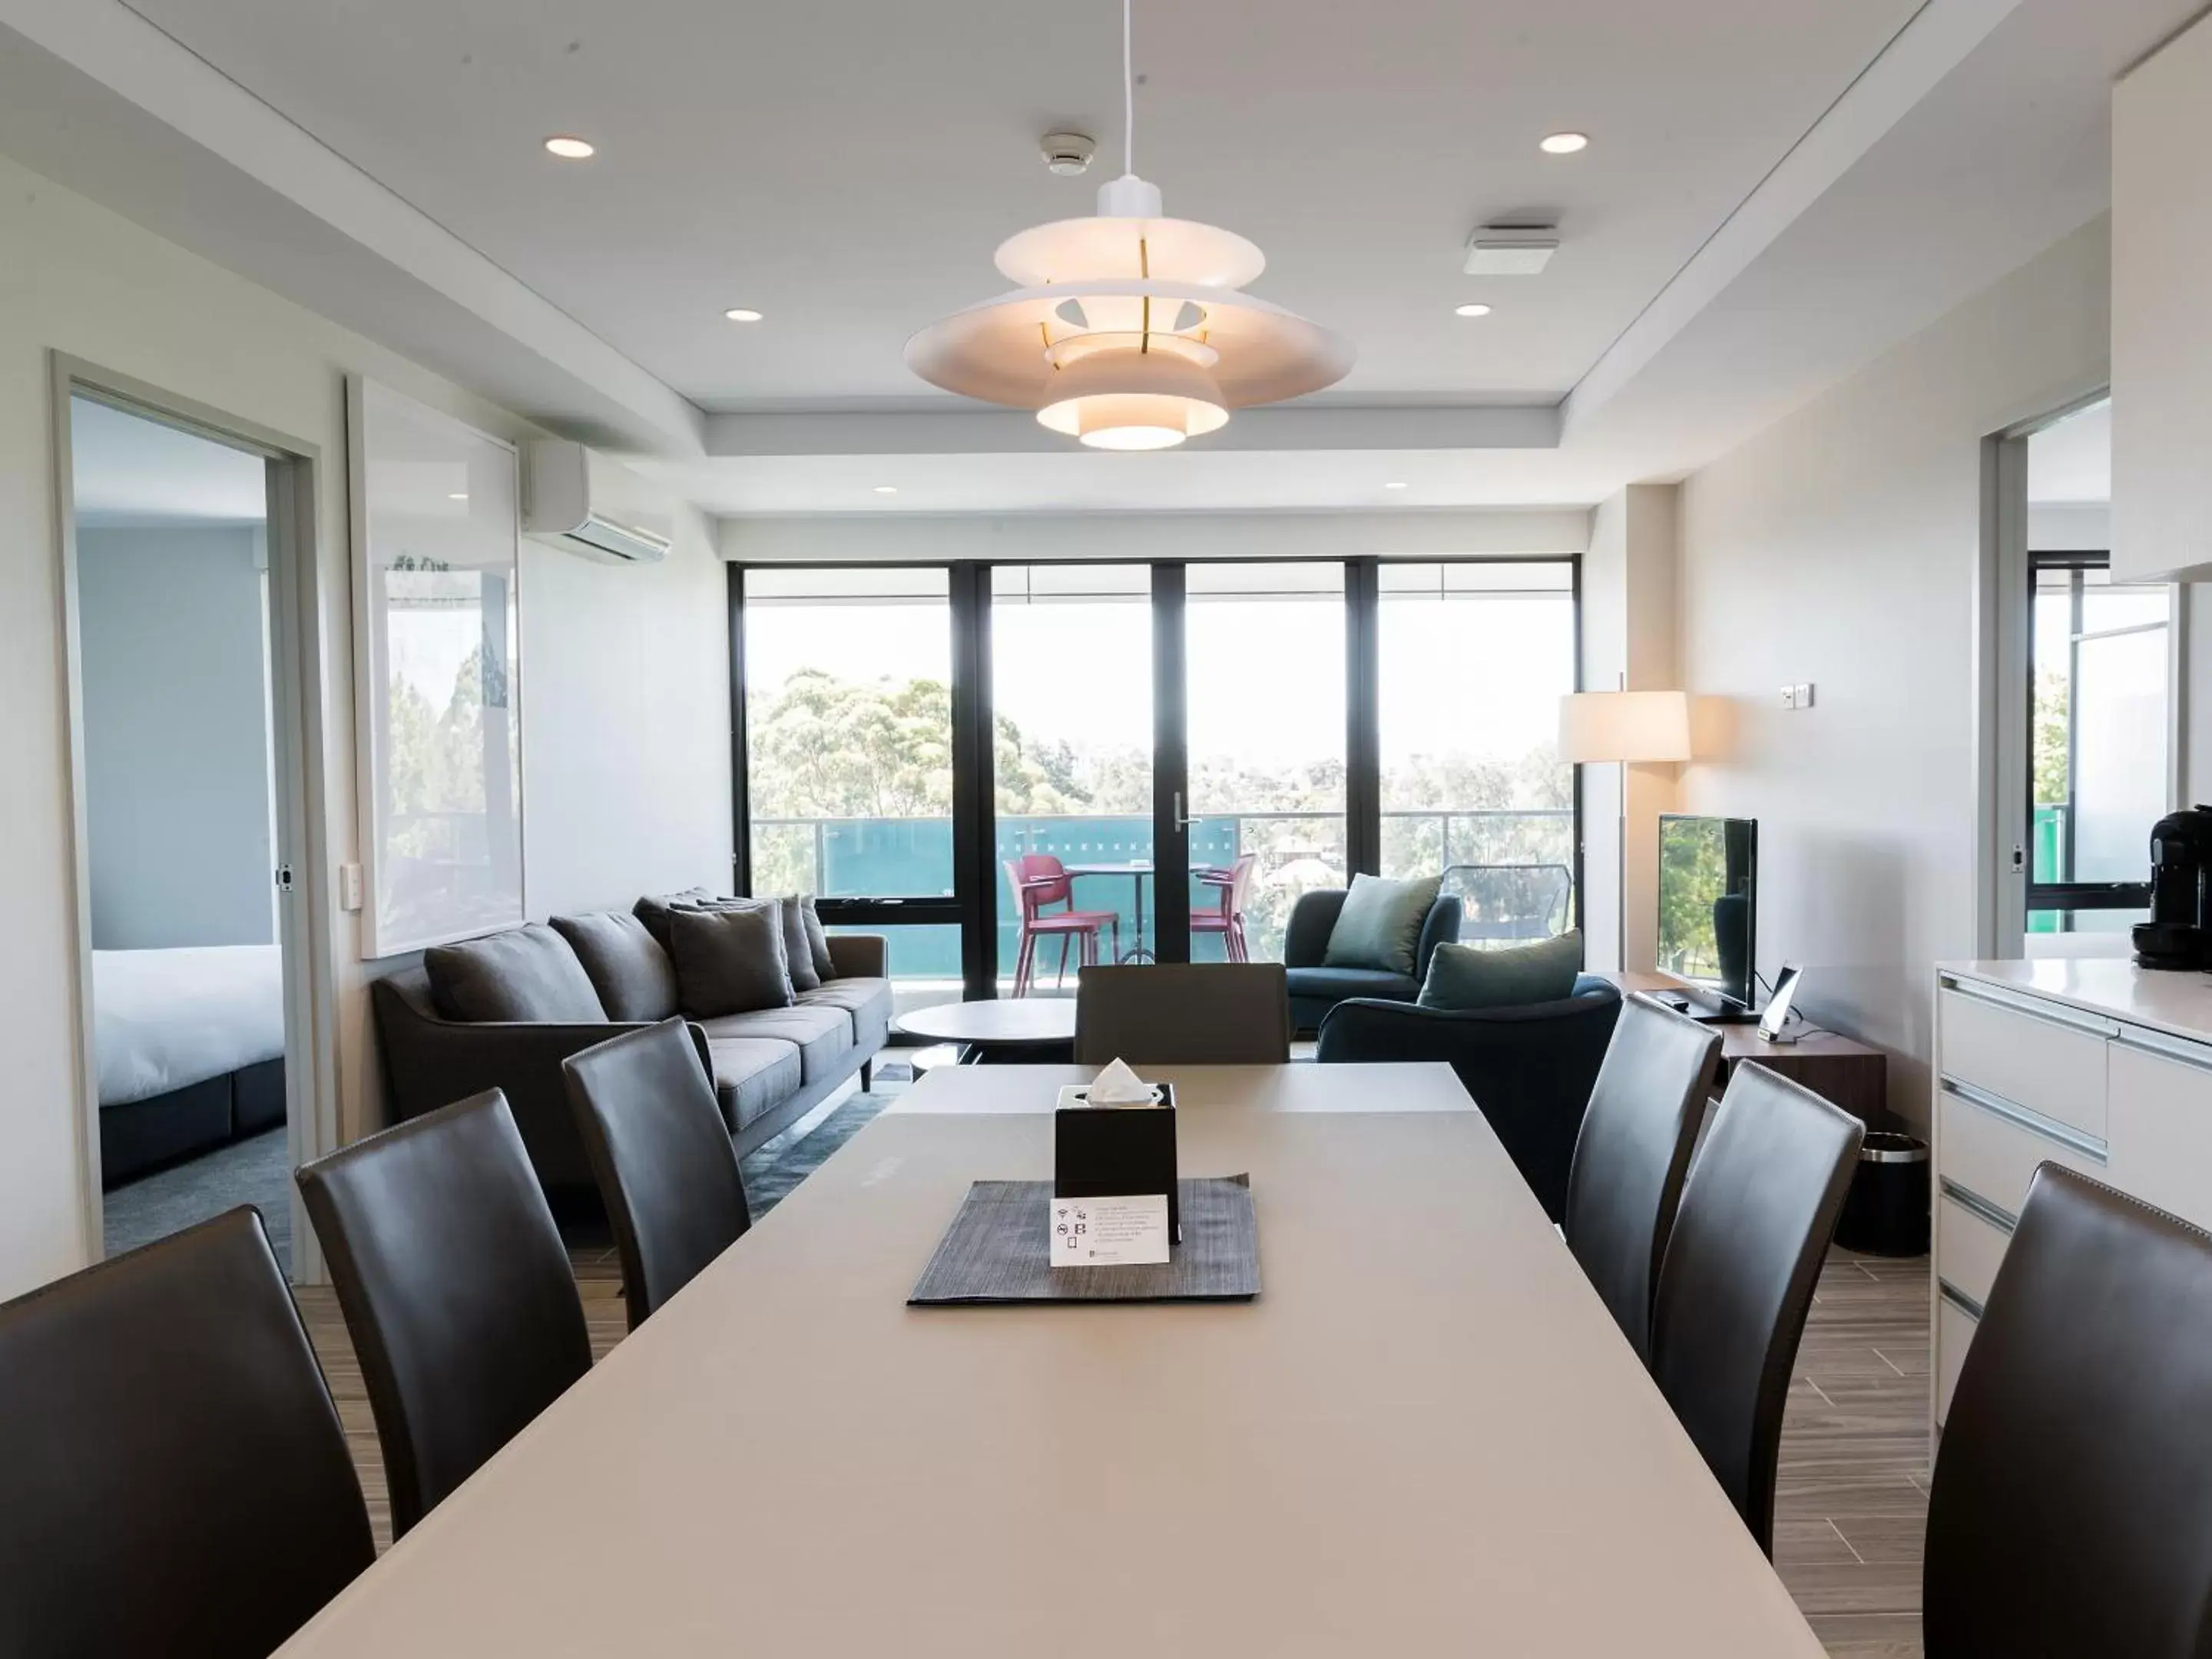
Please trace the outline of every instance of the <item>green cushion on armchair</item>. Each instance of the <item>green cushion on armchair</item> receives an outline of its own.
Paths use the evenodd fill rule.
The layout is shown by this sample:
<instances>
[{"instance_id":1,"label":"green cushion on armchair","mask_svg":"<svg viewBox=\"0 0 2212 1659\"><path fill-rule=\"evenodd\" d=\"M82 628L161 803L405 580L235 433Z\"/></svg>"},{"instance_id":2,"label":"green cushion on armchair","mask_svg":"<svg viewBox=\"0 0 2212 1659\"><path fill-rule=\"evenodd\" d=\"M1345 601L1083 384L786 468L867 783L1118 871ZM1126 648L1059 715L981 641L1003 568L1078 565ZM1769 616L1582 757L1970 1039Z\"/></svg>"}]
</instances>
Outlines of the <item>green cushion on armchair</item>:
<instances>
[{"instance_id":1,"label":"green cushion on armchair","mask_svg":"<svg viewBox=\"0 0 2212 1659\"><path fill-rule=\"evenodd\" d=\"M1534 945L1508 949L1486 949L1454 943L1440 944L1434 952L1417 1002L1423 1007L1460 1010L1519 1006L1559 1000L1572 995L1583 961L1583 938L1578 929Z\"/></svg>"},{"instance_id":2,"label":"green cushion on armchair","mask_svg":"<svg viewBox=\"0 0 2212 1659\"><path fill-rule=\"evenodd\" d=\"M1354 877L1328 938L1322 966L1376 969L1410 977L1417 973L1416 960L1423 925L1438 895L1440 876L1393 880L1361 873Z\"/></svg>"}]
</instances>

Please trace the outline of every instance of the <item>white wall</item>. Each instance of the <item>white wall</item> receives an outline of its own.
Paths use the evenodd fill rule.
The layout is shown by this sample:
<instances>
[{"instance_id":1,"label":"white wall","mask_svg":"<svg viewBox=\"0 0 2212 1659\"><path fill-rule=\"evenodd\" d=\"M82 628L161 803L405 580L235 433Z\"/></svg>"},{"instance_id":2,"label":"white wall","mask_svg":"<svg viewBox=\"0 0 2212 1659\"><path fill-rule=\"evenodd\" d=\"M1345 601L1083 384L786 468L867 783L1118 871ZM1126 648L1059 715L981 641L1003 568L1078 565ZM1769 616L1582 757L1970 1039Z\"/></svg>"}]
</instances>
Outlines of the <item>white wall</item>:
<instances>
[{"instance_id":1,"label":"white wall","mask_svg":"<svg viewBox=\"0 0 2212 1659\"><path fill-rule=\"evenodd\" d=\"M1808 966L1805 1006L1814 1019L1889 1048L1891 1107L1917 1124L1927 1119L1932 963L1974 954L1976 603L1981 556L1982 439L2099 389L2109 375L2109 239L2100 219L1683 484L1680 523L1680 659L1691 690L1731 703L1726 750L1684 769L1681 808L1751 815L1760 821L1759 967L1770 975L1785 959ZM1817 687L1812 710L1784 712L1777 687L1805 681Z\"/></svg>"},{"instance_id":2,"label":"white wall","mask_svg":"<svg viewBox=\"0 0 2212 1659\"><path fill-rule=\"evenodd\" d=\"M1635 485L1601 502L1593 513L1590 549L1583 567L1583 684L1589 691L1680 690L1676 636L1678 605L1677 490L1669 485ZM1674 808L1679 769L1673 765L1589 763L1584 767L1586 961L1592 969L1650 969L1655 960L1656 939L1657 816Z\"/></svg>"},{"instance_id":3,"label":"white wall","mask_svg":"<svg viewBox=\"0 0 2212 1659\"><path fill-rule=\"evenodd\" d=\"M81 527L77 544L92 945L102 950L267 944L275 939L270 750L260 526Z\"/></svg>"},{"instance_id":4,"label":"white wall","mask_svg":"<svg viewBox=\"0 0 2212 1659\"><path fill-rule=\"evenodd\" d=\"M0 1297L81 1265L87 1243L79 1203L70 823L48 352L55 349L297 438L320 451L315 513L321 592L322 683L312 694L326 759L324 798L333 864L356 859L343 374L358 370L480 427L514 438L529 434L520 422L416 366L165 241L11 162L0 165L0 1052L9 1055L9 1087L0 1093ZM528 544L524 556L526 769L533 909L625 898L647 887L726 883L730 864L726 651L719 624L725 588L707 523L687 512L670 561L654 568L578 568L568 556ZM349 1136L377 1121L365 986L374 969L356 961L353 918L345 917L329 967L339 988L339 1116ZM334 886L335 867L303 872L304 879Z\"/></svg>"}]
</instances>

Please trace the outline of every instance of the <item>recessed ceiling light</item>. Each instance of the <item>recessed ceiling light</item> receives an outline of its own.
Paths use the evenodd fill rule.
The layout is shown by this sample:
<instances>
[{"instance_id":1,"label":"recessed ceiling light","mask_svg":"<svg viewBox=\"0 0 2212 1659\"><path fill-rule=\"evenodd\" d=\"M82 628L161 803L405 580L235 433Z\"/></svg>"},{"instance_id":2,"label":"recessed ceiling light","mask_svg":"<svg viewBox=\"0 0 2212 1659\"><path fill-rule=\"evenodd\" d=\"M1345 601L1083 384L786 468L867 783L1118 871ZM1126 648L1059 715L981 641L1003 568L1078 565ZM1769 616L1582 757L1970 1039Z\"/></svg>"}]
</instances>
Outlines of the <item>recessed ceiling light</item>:
<instances>
[{"instance_id":1,"label":"recessed ceiling light","mask_svg":"<svg viewBox=\"0 0 2212 1659\"><path fill-rule=\"evenodd\" d=\"M562 159L578 160L591 158L595 153L595 146L586 140L574 136L556 135L544 140L544 148L550 153Z\"/></svg>"},{"instance_id":2,"label":"recessed ceiling light","mask_svg":"<svg viewBox=\"0 0 2212 1659\"><path fill-rule=\"evenodd\" d=\"M1401 490L1408 487L1406 481L1387 481L1383 486L1386 489L1394 490Z\"/></svg>"},{"instance_id":3,"label":"recessed ceiling light","mask_svg":"<svg viewBox=\"0 0 2212 1659\"><path fill-rule=\"evenodd\" d=\"M873 487L875 494L889 495L898 493L897 487L894 485L883 484Z\"/></svg>"},{"instance_id":4,"label":"recessed ceiling light","mask_svg":"<svg viewBox=\"0 0 2212 1659\"><path fill-rule=\"evenodd\" d=\"M1540 148L1546 153L1554 155L1567 155L1579 152L1588 147L1589 140L1587 135L1574 131L1563 131L1552 134L1541 140Z\"/></svg>"},{"instance_id":5,"label":"recessed ceiling light","mask_svg":"<svg viewBox=\"0 0 2212 1659\"><path fill-rule=\"evenodd\" d=\"M727 320L740 323L752 323L763 320L763 313L758 310L747 307L734 307L726 310L723 314Z\"/></svg>"},{"instance_id":6,"label":"recessed ceiling light","mask_svg":"<svg viewBox=\"0 0 2212 1659\"><path fill-rule=\"evenodd\" d=\"M448 501L465 502L469 500L469 495L465 492L453 492L447 495Z\"/></svg>"},{"instance_id":7,"label":"recessed ceiling light","mask_svg":"<svg viewBox=\"0 0 2212 1659\"><path fill-rule=\"evenodd\" d=\"M1455 314L1462 318L1480 318L1492 314L1492 308L1489 304L1479 302L1471 302L1455 307Z\"/></svg>"}]
</instances>

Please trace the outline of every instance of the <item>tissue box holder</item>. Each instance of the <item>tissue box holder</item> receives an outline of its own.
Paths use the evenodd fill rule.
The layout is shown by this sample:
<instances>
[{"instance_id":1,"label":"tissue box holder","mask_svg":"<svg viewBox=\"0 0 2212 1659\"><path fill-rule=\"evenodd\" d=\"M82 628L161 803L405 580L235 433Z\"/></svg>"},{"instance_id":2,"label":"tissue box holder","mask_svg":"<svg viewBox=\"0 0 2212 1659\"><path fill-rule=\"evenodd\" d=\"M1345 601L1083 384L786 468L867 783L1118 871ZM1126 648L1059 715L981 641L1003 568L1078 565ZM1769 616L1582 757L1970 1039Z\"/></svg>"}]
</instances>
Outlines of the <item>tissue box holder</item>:
<instances>
[{"instance_id":1,"label":"tissue box holder","mask_svg":"<svg viewBox=\"0 0 2212 1659\"><path fill-rule=\"evenodd\" d=\"M1164 1194L1168 1201L1170 1237L1179 1245L1182 1240L1176 1161L1176 1121L1172 1085L1162 1083L1163 1103L1147 1107L1060 1107L1055 1113L1055 1164L1054 1193L1056 1197L1083 1198Z\"/></svg>"}]
</instances>

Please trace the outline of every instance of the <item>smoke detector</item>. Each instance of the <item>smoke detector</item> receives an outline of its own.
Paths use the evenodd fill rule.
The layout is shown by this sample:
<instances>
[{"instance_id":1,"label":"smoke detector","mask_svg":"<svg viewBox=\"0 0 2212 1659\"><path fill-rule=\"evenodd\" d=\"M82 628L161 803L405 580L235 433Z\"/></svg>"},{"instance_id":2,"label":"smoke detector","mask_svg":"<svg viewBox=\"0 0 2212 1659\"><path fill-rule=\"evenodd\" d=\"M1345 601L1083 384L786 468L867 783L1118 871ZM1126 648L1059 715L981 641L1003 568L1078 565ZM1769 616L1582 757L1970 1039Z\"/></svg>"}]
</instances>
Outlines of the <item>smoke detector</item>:
<instances>
[{"instance_id":1,"label":"smoke detector","mask_svg":"<svg viewBox=\"0 0 2212 1659\"><path fill-rule=\"evenodd\" d=\"M1040 142L1042 157L1049 171L1055 175L1066 177L1078 176L1087 171L1095 153L1095 143L1089 136L1066 131L1054 131L1045 134Z\"/></svg>"},{"instance_id":2,"label":"smoke detector","mask_svg":"<svg viewBox=\"0 0 2212 1659\"><path fill-rule=\"evenodd\" d=\"M1486 276L1529 276L1541 273L1560 245L1555 225L1485 225L1474 231L1467 247L1464 266L1466 274Z\"/></svg>"}]
</instances>

